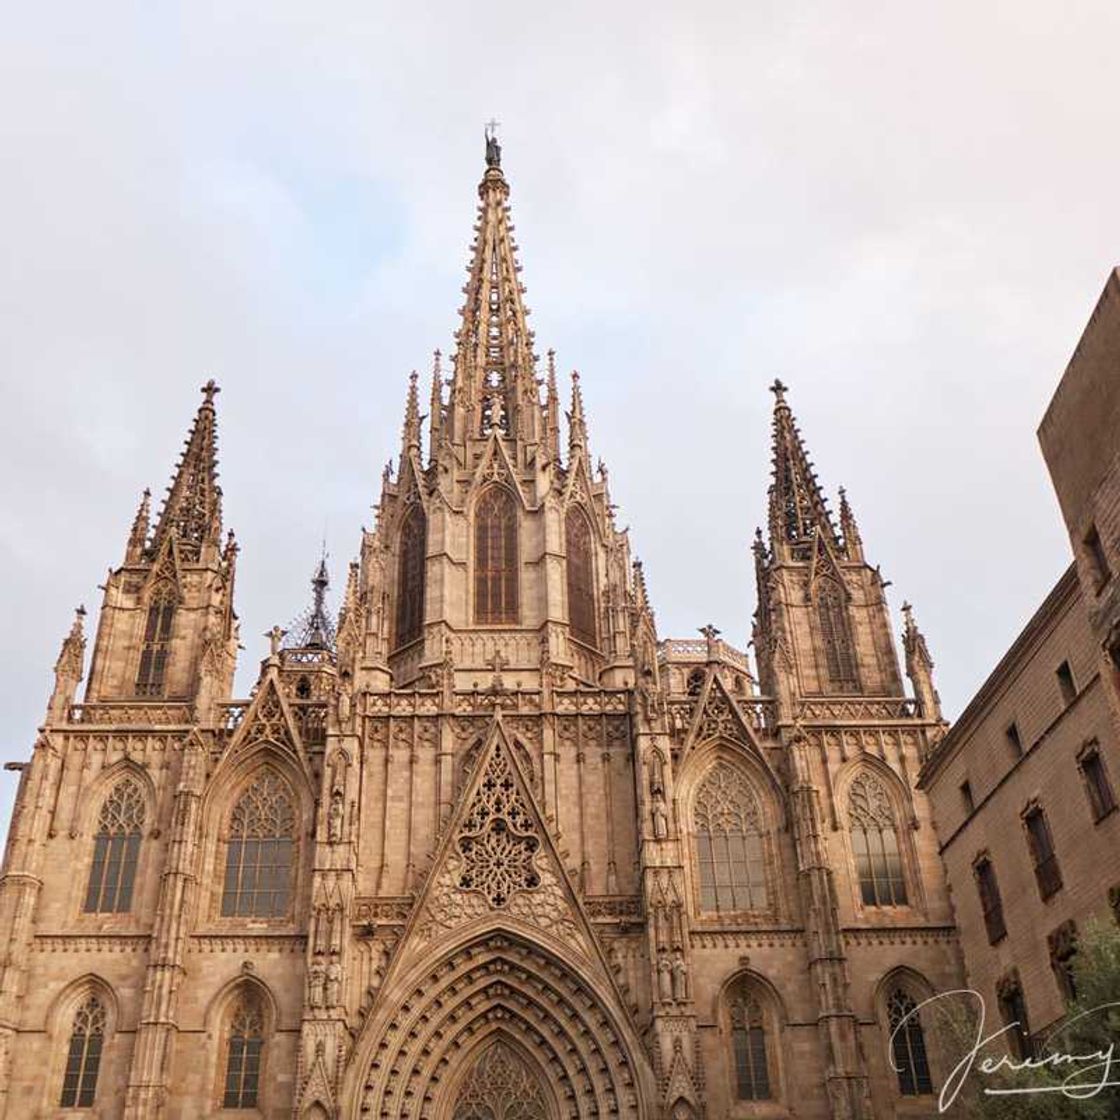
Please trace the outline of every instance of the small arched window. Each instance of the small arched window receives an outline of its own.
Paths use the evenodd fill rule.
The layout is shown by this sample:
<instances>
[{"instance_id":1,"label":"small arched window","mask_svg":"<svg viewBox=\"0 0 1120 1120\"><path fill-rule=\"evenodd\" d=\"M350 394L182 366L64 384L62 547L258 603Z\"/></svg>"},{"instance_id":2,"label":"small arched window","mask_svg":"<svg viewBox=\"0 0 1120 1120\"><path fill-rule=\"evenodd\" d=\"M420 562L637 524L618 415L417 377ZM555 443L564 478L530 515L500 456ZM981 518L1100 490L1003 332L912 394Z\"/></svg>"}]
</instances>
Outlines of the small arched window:
<instances>
[{"instance_id":1,"label":"small arched window","mask_svg":"<svg viewBox=\"0 0 1120 1120\"><path fill-rule=\"evenodd\" d=\"M865 906L902 906L908 902L895 818L888 795L881 783L868 773L862 773L853 780L849 794L849 823L851 842L862 901Z\"/></svg>"},{"instance_id":2,"label":"small arched window","mask_svg":"<svg viewBox=\"0 0 1120 1120\"><path fill-rule=\"evenodd\" d=\"M423 508L417 502L405 516L401 529L399 542L396 626L396 646L400 647L409 644L421 635L424 619L424 609L426 566L426 518Z\"/></svg>"},{"instance_id":3,"label":"small arched window","mask_svg":"<svg viewBox=\"0 0 1120 1120\"><path fill-rule=\"evenodd\" d=\"M475 622L482 624L517 623L519 615L518 588L518 529L515 497L504 486L493 485L484 492L477 503L475 513Z\"/></svg>"},{"instance_id":4,"label":"small arched window","mask_svg":"<svg viewBox=\"0 0 1120 1120\"><path fill-rule=\"evenodd\" d=\"M223 1092L223 1109L251 1109L258 1107L258 1101L264 1041L264 1021L259 999L252 993L244 993L235 1004L230 1021Z\"/></svg>"},{"instance_id":5,"label":"small arched window","mask_svg":"<svg viewBox=\"0 0 1120 1120\"><path fill-rule=\"evenodd\" d=\"M768 1100L773 1098L769 1062L766 1023L763 1010L749 981L742 981L732 990L728 1003L730 1026L731 1057L736 1095L739 1100Z\"/></svg>"},{"instance_id":6,"label":"small arched window","mask_svg":"<svg viewBox=\"0 0 1120 1120\"><path fill-rule=\"evenodd\" d=\"M175 590L169 583L161 583L150 596L136 684L136 691L138 696L163 696L165 687L165 673L169 656L177 597Z\"/></svg>"},{"instance_id":7,"label":"small arched window","mask_svg":"<svg viewBox=\"0 0 1120 1120\"><path fill-rule=\"evenodd\" d=\"M768 902L761 816L756 797L739 771L724 762L718 762L706 776L696 795L694 814L701 910L712 912L737 912L766 910Z\"/></svg>"},{"instance_id":8,"label":"small arched window","mask_svg":"<svg viewBox=\"0 0 1120 1120\"><path fill-rule=\"evenodd\" d=\"M816 603L818 623L830 690L836 692L858 692L858 677L850 622L843 590L833 579L823 578L816 588Z\"/></svg>"},{"instance_id":9,"label":"small arched window","mask_svg":"<svg viewBox=\"0 0 1120 1120\"><path fill-rule=\"evenodd\" d=\"M247 788L234 806L230 818L221 911L223 916L264 917L282 917L288 913L291 899L296 819L291 796L283 781L271 771L266 771Z\"/></svg>"},{"instance_id":10,"label":"small arched window","mask_svg":"<svg viewBox=\"0 0 1120 1120\"><path fill-rule=\"evenodd\" d=\"M103 803L100 812L84 907L85 912L96 913L128 912L130 908L145 816L145 803L142 791L133 779L125 778L115 785Z\"/></svg>"},{"instance_id":11,"label":"small arched window","mask_svg":"<svg viewBox=\"0 0 1120 1120\"><path fill-rule=\"evenodd\" d=\"M90 996L78 1009L73 1020L60 1101L62 1108L91 1108L94 1103L106 1028L106 1011L98 996Z\"/></svg>"},{"instance_id":12,"label":"small arched window","mask_svg":"<svg viewBox=\"0 0 1120 1120\"><path fill-rule=\"evenodd\" d=\"M923 1030L915 1000L901 988L896 988L888 997L888 1018L891 1034L891 1052L892 1066L897 1073L899 1092L904 1096L914 1096L930 1094L933 1090Z\"/></svg>"},{"instance_id":13,"label":"small arched window","mask_svg":"<svg viewBox=\"0 0 1120 1120\"><path fill-rule=\"evenodd\" d=\"M567 583L569 614L572 637L593 647L597 644L596 608L595 601L592 532L587 516L576 505L566 512L565 531L567 558Z\"/></svg>"}]
</instances>

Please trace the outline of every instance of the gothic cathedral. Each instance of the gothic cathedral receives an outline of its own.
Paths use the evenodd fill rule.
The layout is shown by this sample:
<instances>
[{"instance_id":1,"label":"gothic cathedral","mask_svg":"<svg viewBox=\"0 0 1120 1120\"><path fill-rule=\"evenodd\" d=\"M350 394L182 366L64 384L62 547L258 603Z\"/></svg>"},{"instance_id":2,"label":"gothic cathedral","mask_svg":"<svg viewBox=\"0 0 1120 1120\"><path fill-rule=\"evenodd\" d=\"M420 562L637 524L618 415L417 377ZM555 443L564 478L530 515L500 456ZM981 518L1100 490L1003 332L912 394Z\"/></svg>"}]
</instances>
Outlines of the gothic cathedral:
<instances>
[{"instance_id":1,"label":"gothic cathedral","mask_svg":"<svg viewBox=\"0 0 1120 1120\"><path fill-rule=\"evenodd\" d=\"M692 640L659 639L642 571L614 517L605 468L592 466L578 375L563 410L552 355L538 377L499 148L490 140L457 347L446 378L437 352L425 418L414 373L408 390L399 463L385 471L375 525L349 568L337 621L326 613L321 565L310 606L286 633L277 627L249 698L232 696L239 627L233 604L238 545L224 533L216 465L216 386L208 383L165 502L152 523L145 493L119 566L108 576L86 679L82 611L62 645L46 718L22 774L0 884L0 1120L58 1116L175 1120L207 1116L312 1120L685 1120L759 1117L846 1120L931 1115L945 1062L920 1003L935 991L960 986L960 954L928 805L914 778L944 728L925 642L905 607L905 690L879 570L869 564L849 502L830 513L781 384L776 382L768 533L753 543L759 602L752 635L758 671L711 626Z\"/></svg>"}]
</instances>

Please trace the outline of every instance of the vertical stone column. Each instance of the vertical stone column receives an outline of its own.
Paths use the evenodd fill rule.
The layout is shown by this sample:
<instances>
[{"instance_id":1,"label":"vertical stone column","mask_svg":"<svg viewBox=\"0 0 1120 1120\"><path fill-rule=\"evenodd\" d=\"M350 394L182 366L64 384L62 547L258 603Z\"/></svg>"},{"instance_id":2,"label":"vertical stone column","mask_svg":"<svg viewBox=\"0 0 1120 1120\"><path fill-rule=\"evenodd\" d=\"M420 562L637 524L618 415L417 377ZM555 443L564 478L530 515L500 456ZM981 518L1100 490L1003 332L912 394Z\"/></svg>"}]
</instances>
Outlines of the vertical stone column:
<instances>
[{"instance_id":1,"label":"vertical stone column","mask_svg":"<svg viewBox=\"0 0 1120 1120\"><path fill-rule=\"evenodd\" d=\"M867 1071L858 1039L858 1025L850 999L847 970L832 873L825 850L819 794L812 781L807 741L796 732L788 741L792 780L790 794L800 885L805 912L809 974L818 998L818 1024L827 1064L825 1078L832 1120L871 1120L872 1115Z\"/></svg>"},{"instance_id":2,"label":"vertical stone column","mask_svg":"<svg viewBox=\"0 0 1120 1120\"><path fill-rule=\"evenodd\" d=\"M19 1023L19 1008L26 983L28 957L34 932L35 913L42 885L40 874L43 846L49 825L57 774L61 766L61 757L46 734L36 744L30 761L24 768L17 793L0 882L0 1118L7 1116L13 1044Z\"/></svg>"},{"instance_id":3,"label":"vertical stone column","mask_svg":"<svg viewBox=\"0 0 1120 1120\"><path fill-rule=\"evenodd\" d=\"M188 922L197 884L197 864L200 830L200 804L205 772L205 745L198 733L192 733L185 746L180 780L174 802L169 849L161 880L159 897L125 1103L124 1120L156 1120L164 1114L172 1050L177 1026L175 1018L178 990L182 977Z\"/></svg>"}]
</instances>

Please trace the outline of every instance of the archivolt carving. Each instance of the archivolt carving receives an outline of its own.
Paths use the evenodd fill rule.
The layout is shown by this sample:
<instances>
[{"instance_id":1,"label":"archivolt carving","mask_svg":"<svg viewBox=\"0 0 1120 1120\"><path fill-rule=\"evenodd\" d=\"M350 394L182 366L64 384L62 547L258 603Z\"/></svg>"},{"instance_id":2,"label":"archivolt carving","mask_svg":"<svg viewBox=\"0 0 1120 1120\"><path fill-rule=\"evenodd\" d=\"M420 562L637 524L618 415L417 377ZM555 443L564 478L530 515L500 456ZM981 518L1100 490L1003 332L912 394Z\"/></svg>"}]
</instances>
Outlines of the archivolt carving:
<instances>
[{"instance_id":1,"label":"archivolt carving","mask_svg":"<svg viewBox=\"0 0 1120 1120\"><path fill-rule=\"evenodd\" d=\"M499 932L469 945L431 967L405 995L391 1019L382 1022L362 1050L370 1057L359 1099L360 1114L387 1120L422 1120L449 1115L458 1098L447 1099L459 1061L477 1051L487 1032L502 1032L530 1056L563 1106L562 1115L569 1118L616 1117L631 1120L639 1116L635 1063L642 1056L631 1051L615 1024L619 1018L602 1004L588 983L555 957L539 947ZM501 1116L533 1118L547 1113L514 1113Z\"/></svg>"}]
</instances>

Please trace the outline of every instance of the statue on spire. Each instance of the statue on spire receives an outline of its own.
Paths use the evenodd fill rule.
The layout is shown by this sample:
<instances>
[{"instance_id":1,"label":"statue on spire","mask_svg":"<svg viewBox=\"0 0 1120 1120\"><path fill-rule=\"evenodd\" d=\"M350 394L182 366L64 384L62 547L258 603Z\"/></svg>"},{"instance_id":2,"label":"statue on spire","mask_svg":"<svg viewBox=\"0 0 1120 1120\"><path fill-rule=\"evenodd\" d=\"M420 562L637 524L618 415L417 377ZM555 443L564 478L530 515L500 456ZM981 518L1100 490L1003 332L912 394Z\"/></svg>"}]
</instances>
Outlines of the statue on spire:
<instances>
[{"instance_id":1,"label":"statue on spire","mask_svg":"<svg viewBox=\"0 0 1120 1120\"><path fill-rule=\"evenodd\" d=\"M501 147L497 137L497 131L499 124L498 120L492 119L485 125L486 157L486 164L488 168L501 169Z\"/></svg>"}]
</instances>

